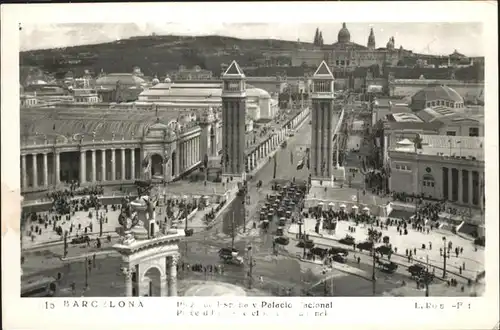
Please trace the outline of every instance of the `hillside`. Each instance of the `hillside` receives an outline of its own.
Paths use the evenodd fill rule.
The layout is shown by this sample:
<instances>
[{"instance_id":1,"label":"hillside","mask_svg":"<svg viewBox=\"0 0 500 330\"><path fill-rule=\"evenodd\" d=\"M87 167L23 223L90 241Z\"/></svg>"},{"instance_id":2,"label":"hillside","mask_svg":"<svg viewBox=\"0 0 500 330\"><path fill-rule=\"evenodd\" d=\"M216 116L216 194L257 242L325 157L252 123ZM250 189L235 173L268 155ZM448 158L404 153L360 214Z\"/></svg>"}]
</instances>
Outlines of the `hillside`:
<instances>
[{"instance_id":1,"label":"hillside","mask_svg":"<svg viewBox=\"0 0 500 330\"><path fill-rule=\"evenodd\" d=\"M220 65L235 60L243 67L252 65L269 57L273 58L276 63L284 64L287 60L285 54L297 48L296 42L290 41L263 39L244 39L216 36L188 37L180 36L148 36L119 40L114 42L54 49L20 52L20 62L22 67L37 67L44 72L56 74L56 78L60 77L70 70L77 76L81 75L86 68L93 72L122 72L131 72L134 66L138 66L145 75L150 76L157 74L161 76L168 71L177 69L181 64L188 68L198 65L203 69L211 70L217 75L220 71ZM302 47L312 47L312 44L301 43Z\"/></svg>"}]
</instances>

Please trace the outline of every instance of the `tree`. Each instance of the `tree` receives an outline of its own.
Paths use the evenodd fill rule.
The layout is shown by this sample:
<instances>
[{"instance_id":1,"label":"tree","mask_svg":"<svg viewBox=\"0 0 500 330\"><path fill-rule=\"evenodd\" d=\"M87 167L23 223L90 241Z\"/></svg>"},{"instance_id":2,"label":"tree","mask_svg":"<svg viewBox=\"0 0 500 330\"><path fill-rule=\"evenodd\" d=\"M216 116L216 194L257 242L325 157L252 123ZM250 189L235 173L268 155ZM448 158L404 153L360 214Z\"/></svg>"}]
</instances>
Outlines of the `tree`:
<instances>
[{"instance_id":1,"label":"tree","mask_svg":"<svg viewBox=\"0 0 500 330\"><path fill-rule=\"evenodd\" d=\"M320 32L319 35L318 40L318 44L319 46L323 46L323 41L322 32Z\"/></svg>"}]
</instances>

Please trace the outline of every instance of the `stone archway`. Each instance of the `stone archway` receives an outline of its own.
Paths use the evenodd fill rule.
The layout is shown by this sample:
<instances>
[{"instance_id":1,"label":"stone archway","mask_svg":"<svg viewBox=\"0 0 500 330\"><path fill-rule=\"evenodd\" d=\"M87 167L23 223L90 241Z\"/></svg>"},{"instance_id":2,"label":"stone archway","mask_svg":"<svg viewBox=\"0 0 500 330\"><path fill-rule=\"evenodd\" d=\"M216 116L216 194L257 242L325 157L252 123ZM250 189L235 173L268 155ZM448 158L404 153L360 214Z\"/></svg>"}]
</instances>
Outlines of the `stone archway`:
<instances>
[{"instance_id":1,"label":"stone archway","mask_svg":"<svg viewBox=\"0 0 500 330\"><path fill-rule=\"evenodd\" d=\"M142 287L142 295L146 296L155 297L162 296L161 288L162 274L161 270L155 266L151 266L143 274L141 283Z\"/></svg>"},{"instance_id":2,"label":"stone archway","mask_svg":"<svg viewBox=\"0 0 500 330\"><path fill-rule=\"evenodd\" d=\"M152 155L151 156L151 175L154 176L162 176L164 175L163 164L163 157L158 154L154 154Z\"/></svg>"}]
</instances>

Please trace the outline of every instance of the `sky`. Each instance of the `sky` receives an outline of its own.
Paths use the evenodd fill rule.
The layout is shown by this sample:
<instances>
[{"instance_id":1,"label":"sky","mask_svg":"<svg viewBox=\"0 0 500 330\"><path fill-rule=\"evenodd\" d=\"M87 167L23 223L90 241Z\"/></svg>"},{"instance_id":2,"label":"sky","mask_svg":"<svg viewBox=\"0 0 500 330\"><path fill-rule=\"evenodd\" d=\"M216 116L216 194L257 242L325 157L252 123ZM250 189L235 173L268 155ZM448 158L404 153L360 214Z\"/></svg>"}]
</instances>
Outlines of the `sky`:
<instances>
[{"instance_id":1,"label":"sky","mask_svg":"<svg viewBox=\"0 0 500 330\"><path fill-rule=\"evenodd\" d=\"M342 28L342 22L330 23L302 23L298 24L284 23L233 23L229 24L208 22L202 22L197 24L169 23L124 23L102 24L92 23L70 24L27 24L22 26L20 38L20 50L27 50L64 47L79 45L107 42L138 36L150 35L154 33L158 35L184 35L189 36L212 35L228 36L246 39L257 38L271 38L298 41L297 40L312 42L317 27L322 31L325 44L336 43L338 31ZM485 48L483 37L483 27L481 23L464 22L444 23L388 23L384 22L368 23L347 23L347 27L351 35L351 41L361 44L366 45L370 29L373 26L377 47L384 47L390 37L394 36L397 49L401 45L406 49L420 53L442 55L451 54L455 49L468 56L484 56Z\"/></svg>"}]
</instances>

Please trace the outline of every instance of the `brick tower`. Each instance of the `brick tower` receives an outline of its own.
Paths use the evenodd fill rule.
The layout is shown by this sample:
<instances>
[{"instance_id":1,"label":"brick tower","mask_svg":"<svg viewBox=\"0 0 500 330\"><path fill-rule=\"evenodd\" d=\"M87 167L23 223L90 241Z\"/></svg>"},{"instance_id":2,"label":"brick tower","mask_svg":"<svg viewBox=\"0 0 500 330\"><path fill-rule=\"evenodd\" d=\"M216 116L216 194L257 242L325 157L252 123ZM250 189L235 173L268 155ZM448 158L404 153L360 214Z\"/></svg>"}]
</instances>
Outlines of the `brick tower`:
<instances>
[{"instance_id":1,"label":"brick tower","mask_svg":"<svg viewBox=\"0 0 500 330\"><path fill-rule=\"evenodd\" d=\"M334 144L333 139L339 116L334 109L334 77L324 60L318 68L312 77L313 83L313 87L311 96L312 106L312 122L310 166L311 176L312 180L330 180L333 174L334 164L333 156Z\"/></svg>"},{"instance_id":2,"label":"brick tower","mask_svg":"<svg viewBox=\"0 0 500 330\"><path fill-rule=\"evenodd\" d=\"M222 147L223 151L222 158L222 167L224 176L240 177L245 170L245 130L246 108L246 95L245 76L237 63L234 60L222 76L223 83L222 92Z\"/></svg>"}]
</instances>

